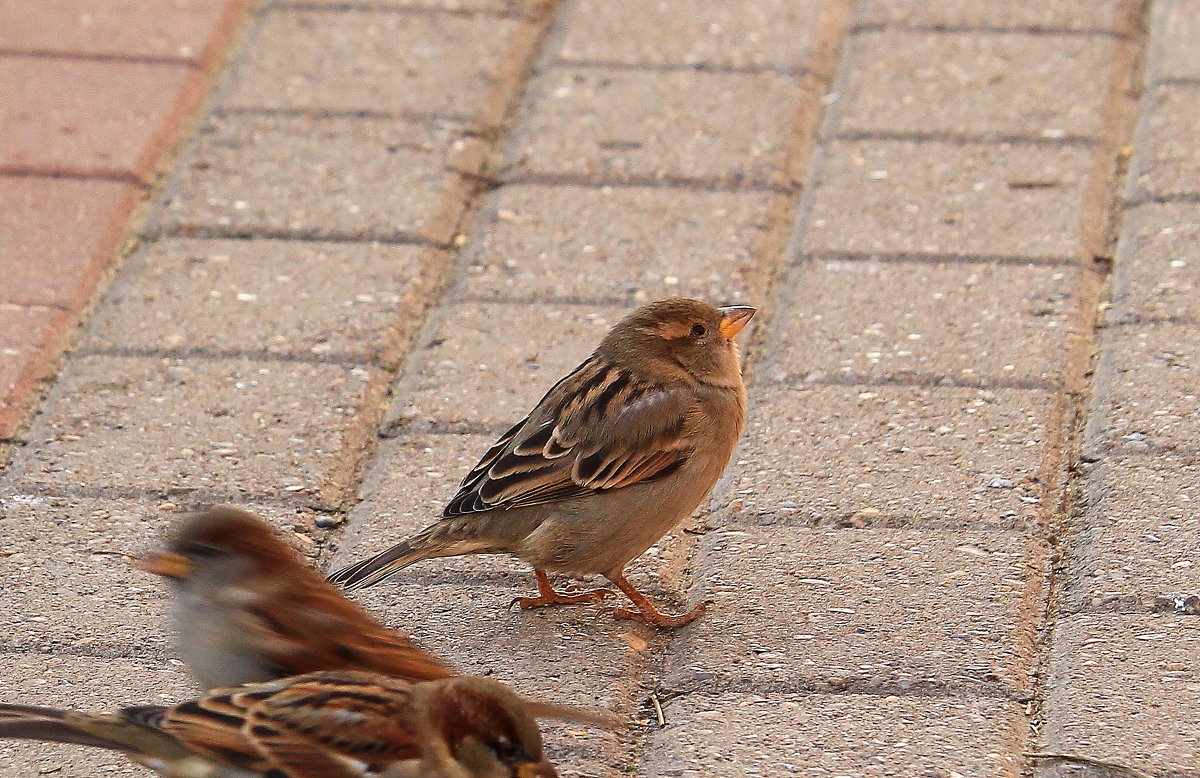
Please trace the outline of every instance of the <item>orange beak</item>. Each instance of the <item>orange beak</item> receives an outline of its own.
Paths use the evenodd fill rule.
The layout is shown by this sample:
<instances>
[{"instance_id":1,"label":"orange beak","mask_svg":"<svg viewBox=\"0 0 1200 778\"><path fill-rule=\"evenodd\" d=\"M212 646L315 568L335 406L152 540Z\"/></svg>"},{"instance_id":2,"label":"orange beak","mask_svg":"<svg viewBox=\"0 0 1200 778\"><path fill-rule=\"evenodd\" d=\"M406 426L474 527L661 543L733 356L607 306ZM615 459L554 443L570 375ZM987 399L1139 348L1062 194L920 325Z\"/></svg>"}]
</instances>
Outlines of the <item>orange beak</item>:
<instances>
[{"instance_id":1,"label":"orange beak","mask_svg":"<svg viewBox=\"0 0 1200 778\"><path fill-rule=\"evenodd\" d=\"M750 306L732 305L718 308L722 315L719 330L721 336L727 339L731 339L736 336L756 313L756 309Z\"/></svg>"},{"instance_id":2,"label":"orange beak","mask_svg":"<svg viewBox=\"0 0 1200 778\"><path fill-rule=\"evenodd\" d=\"M192 573L192 564L186 557L172 552L162 551L154 551L136 560L135 566L142 570L168 578L181 580L186 578Z\"/></svg>"}]
</instances>

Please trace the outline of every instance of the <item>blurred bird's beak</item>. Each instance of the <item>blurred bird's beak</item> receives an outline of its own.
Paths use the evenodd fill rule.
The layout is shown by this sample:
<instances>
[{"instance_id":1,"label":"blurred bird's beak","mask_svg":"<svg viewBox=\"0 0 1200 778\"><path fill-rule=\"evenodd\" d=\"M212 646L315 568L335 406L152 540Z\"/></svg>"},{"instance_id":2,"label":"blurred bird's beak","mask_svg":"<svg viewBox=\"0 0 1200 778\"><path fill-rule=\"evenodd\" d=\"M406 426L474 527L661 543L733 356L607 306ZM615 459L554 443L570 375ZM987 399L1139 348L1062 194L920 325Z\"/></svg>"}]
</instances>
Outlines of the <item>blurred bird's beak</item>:
<instances>
[{"instance_id":1,"label":"blurred bird's beak","mask_svg":"<svg viewBox=\"0 0 1200 778\"><path fill-rule=\"evenodd\" d=\"M720 335L727 339L731 339L739 333L756 312L755 308L749 306L731 305L718 308L722 315L719 327Z\"/></svg>"},{"instance_id":2,"label":"blurred bird's beak","mask_svg":"<svg viewBox=\"0 0 1200 778\"><path fill-rule=\"evenodd\" d=\"M137 567L145 571L168 578L181 580L187 578L192 571L191 562L185 557L176 553L161 551L155 551L139 558L135 563Z\"/></svg>"},{"instance_id":3,"label":"blurred bird's beak","mask_svg":"<svg viewBox=\"0 0 1200 778\"><path fill-rule=\"evenodd\" d=\"M558 775L554 768L546 761L538 763L529 762L518 765L515 770L515 775L519 778L558 778Z\"/></svg>"}]
</instances>

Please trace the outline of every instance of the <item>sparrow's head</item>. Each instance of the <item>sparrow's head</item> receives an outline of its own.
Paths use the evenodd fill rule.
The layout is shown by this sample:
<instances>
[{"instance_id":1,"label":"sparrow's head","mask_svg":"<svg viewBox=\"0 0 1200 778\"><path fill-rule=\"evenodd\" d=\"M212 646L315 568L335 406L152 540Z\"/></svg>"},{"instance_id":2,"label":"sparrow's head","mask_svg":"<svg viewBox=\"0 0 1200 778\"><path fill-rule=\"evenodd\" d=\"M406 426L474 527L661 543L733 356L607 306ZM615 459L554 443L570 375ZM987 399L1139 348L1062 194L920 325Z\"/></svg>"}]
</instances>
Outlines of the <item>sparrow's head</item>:
<instances>
[{"instance_id":1,"label":"sparrow's head","mask_svg":"<svg viewBox=\"0 0 1200 778\"><path fill-rule=\"evenodd\" d=\"M296 555L274 532L266 522L251 513L227 506L218 506L186 517L164 547L148 553L138 560L137 565L142 569L173 580L185 585L204 581L223 584L234 584L256 575L266 574L277 575L301 566Z\"/></svg>"},{"instance_id":2,"label":"sparrow's head","mask_svg":"<svg viewBox=\"0 0 1200 778\"><path fill-rule=\"evenodd\" d=\"M519 697L501 683L479 677L462 677L421 684L425 692L423 703L428 724L445 744L456 767L472 778L557 778L557 773L544 756L540 731Z\"/></svg>"},{"instance_id":3,"label":"sparrow's head","mask_svg":"<svg viewBox=\"0 0 1200 778\"><path fill-rule=\"evenodd\" d=\"M686 298L666 298L648 304L636 310L616 325L601 344L599 352L612 361L668 373L681 370L700 382L721 385L734 385L741 379L737 347L733 339L757 311L753 307L736 305L717 307L702 301Z\"/></svg>"}]
</instances>

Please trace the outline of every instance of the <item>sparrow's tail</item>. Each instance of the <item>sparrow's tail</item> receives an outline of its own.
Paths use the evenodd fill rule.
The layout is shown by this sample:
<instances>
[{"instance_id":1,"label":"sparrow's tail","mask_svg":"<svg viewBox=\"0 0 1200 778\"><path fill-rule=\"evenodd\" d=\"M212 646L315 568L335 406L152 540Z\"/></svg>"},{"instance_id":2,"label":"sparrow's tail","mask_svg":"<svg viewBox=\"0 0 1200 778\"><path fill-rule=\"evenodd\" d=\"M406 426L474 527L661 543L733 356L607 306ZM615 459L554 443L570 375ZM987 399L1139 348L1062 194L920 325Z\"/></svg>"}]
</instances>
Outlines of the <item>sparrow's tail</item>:
<instances>
[{"instance_id":1,"label":"sparrow's tail","mask_svg":"<svg viewBox=\"0 0 1200 778\"><path fill-rule=\"evenodd\" d=\"M12 704L0 704L0 737L39 740L92 746L118 750L129 750L127 746L79 726L85 715L56 709Z\"/></svg>"},{"instance_id":2,"label":"sparrow's tail","mask_svg":"<svg viewBox=\"0 0 1200 778\"><path fill-rule=\"evenodd\" d=\"M477 523L472 516L442 520L419 533L367 559L338 570L328 576L328 581L343 586L347 591L369 587L395 574L412 564L425 559L474 553L501 553L511 550L506 547L500 547L494 538L484 538L477 536Z\"/></svg>"}]
</instances>

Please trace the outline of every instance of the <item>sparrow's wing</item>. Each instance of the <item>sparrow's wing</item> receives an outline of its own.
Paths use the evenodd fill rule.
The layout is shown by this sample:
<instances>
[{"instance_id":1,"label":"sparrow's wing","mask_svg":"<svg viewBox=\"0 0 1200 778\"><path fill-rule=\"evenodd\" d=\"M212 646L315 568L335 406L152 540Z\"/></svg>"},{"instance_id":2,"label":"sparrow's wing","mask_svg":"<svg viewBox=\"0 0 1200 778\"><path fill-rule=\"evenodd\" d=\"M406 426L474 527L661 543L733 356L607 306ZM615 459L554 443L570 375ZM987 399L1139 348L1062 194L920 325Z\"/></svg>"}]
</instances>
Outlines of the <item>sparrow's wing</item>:
<instances>
[{"instance_id":1,"label":"sparrow's wing","mask_svg":"<svg viewBox=\"0 0 1200 778\"><path fill-rule=\"evenodd\" d=\"M453 672L433 656L419 647L401 632L388 629L377 623L318 576L306 569L295 573L306 578L285 590L288 608L247 607L243 626L253 634L252 644L260 647L280 677L334 669L364 670L415 680L427 680L453 676Z\"/></svg>"},{"instance_id":2,"label":"sparrow's wing","mask_svg":"<svg viewBox=\"0 0 1200 778\"><path fill-rule=\"evenodd\" d=\"M282 680L238 687L214 689L198 699L179 704L171 708L130 708L121 713L148 726L154 726L172 735L194 751L218 762L256 774L278 778L284 777L243 732L247 710L263 699L287 687L287 680Z\"/></svg>"},{"instance_id":3,"label":"sparrow's wing","mask_svg":"<svg viewBox=\"0 0 1200 778\"><path fill-rule=\"evenodd\" d=\"M624 368L607 365L593 356L555 386L524 421L507 431L463 481L459 491L442 513L445 518L498 508L512 508L556 502L662 478L681 467L693 450L685 434L690 416L696 412L695 400L686 387L669 387L641 381Z\"/></svg>"},{"instance_id":4,"label":"sparrow's wing","mask_svg":"<svg viewBox=\"0 0 1200 778\"><path fill-rule=\"evenodd\" d=\"M412 733L405 726L410 688L402 681L389 682L356 673L315 673L294 681L287 688L262 700L246 712L244 731L262 753L288 778L362 778L380 773L394 762L420 758L420 753Z\"/></svg>"}]
</instances>

